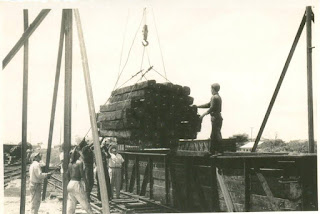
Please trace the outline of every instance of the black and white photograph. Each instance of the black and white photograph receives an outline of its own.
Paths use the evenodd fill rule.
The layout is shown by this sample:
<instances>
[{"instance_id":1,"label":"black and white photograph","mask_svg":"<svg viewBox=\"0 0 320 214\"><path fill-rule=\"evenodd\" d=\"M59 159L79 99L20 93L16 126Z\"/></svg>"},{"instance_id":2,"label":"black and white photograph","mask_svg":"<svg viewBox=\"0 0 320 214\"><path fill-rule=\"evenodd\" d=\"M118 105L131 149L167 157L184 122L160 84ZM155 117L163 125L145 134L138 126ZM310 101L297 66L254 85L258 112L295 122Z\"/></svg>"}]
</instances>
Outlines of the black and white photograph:
<instances>
[{"instance_id":1,"label":"black and white photograph","mask_svg":"<svg viewBox=\"0 0 320 214\"><path fill-rule=\"evenodd\" d=\"M0 160L0 214L101 214L253 212L271 212L318 211L317 141L319 116L319 42L320 2L316 0L185 0L127 0L11 1L0 0L0 55L2 62L0 81Z\"/></svg>"}]
</instances>

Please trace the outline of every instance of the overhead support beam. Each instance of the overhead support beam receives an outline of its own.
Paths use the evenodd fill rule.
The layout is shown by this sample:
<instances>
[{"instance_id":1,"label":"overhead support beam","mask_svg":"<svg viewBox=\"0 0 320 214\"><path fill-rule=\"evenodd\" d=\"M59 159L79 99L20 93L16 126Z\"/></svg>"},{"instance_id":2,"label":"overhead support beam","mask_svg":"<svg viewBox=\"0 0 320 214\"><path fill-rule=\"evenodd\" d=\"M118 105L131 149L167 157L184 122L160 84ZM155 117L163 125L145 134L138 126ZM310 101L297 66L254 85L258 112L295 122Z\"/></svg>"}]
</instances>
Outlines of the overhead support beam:
<instances>
[{"instance_id":1,"label":"overhead support beam","mask_svg":"<svg viewBox=\"0 0 320 214\"><path fill-rule=\"evenodd\" d=\"M15 45L7 55L4 59L2 63L3 69L4 69L16 54L29 38L41 23L50 11L50 9L43 9L35 19L25 31L21 37Z\"/></svg>"},{"instance_id":2,"label":"overhead support beam","mask_svg":"<svg viewBox=\"0 0 320 214\"><path fill-rule=\"evenodd\" d=\"M26 158L27 136L27 121L28 99L28 49L29 45L28 40L28 39L24 41L24 45L23 66L23 94L22 115L22 138L21 159L21 189L20 196L21 194L20 203L20 214L24 214L25 212L26 190L26 162L27 162ZM28 10L23 10L24 26L24 31L26 31L28 27Z\"/></svg>"},{"instance_id":3,"label":"overhead support beam","mask_svg":"<svg viewBox=\"0 0 320 214\"><path fill-rule=\"evenodd\" d=\"M46 161L45 172L48 172L49 168L51 152L52 140L53 132L54 128L54 124L56 107L58 91L60 75L61 64L62 58L64 39L64 13L62 13L61 25L60 34L59 47L58 52L58 56L56 68L56 72L55 79L53 97L52 102L51 115L49 131L48 144L47 150ZM48 180L46 179L44 180L43 189L42 200L45 200Z\"/></svg>"},{"instance_id":4,"label":"overhead support beam","mask_svg":"<svg viewBox=\"0 0 320 214\"><path fill-rule=\"evenodd\" d=\"M276 87L264 118L257 136L253 147L251 152L255 152L263 132L266 124L270 115L272 109L275 101L276 99L281 86L284 78L288 69L290 63L296 47L300 38L302 32L306 21L306 17L305 14L304 14L297 33L294 40L293 44L291 48L288 56L283 69L280 77Z\"/></svg>"},{"instance_id":5,"label":"overhead support beam","mask_svg":"<svg viewBox=\"0 0 320 214\"><path fill-rule=\"evenodd\" d=\"M313 114L313 101L312 72L312 48L313 50L312 43L312 34L311 21L314 20L314 15L312 11L311 6L306 7L306 23L307 43L307 83L308 103L308 131L309 149L309 153L313 153L315 152L314 147L314 133Z\"/></svg>"},{"instance_id":6,"label":"overhead support beam","mask_svg":"<svg viewBox=\"0 0 320 214\"><path fill-rule=\"evenodd\" d=\"M72 29L73 31L72 24L72 9L62 9L65 16L65 29L64 27L65 35L65 92L64 115L64 155L63 168L64 172L67 172L69 161L69 154L71 147L71 122L72 88ZM67 196L68 196L67 192L68 178L67 173L63 173L63 208L62 213L65 214L67 213Z\"/></svg>"},{"instance_id":7,"label":"overhead support beam","mask_svg":"<svg viewBox=\"0 0 320 214\"><path fill-rule=\"evenodd\" d=\"M110 212L108 199L108 195L105 177L105 173L109 173L104 171L101 152L97 125L95 109L93 95L91 83L89 69L88 60L84 40L83 34L80 17L78 9L75 9L74 12L76 23L78 34L80 46L82 61L83 70L84 74L86 89L88 105L91 125L92 132L94 145L94 151L96 159L98 176L101 194L102 212L104 214L109 214Z\"/></svg>"}]
</instances>

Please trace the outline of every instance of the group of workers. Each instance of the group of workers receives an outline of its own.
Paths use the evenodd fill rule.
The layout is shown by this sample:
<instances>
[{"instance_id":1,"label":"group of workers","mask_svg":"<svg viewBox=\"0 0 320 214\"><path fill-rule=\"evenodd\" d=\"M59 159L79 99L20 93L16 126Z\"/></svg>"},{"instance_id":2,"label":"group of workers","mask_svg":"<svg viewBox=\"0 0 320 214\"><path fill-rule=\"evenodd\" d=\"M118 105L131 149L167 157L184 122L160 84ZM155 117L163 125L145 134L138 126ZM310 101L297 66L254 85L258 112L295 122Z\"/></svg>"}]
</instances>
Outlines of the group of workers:
<instances>
[{"instance_id":1,"label":"group of workers","mask_svg":"<svg viewBox=\"0 0 320 214\"><path fill-rule=\"evenodd\" d=\"M67 190L68 194L67 207L67 214L74 214L76 209L76 204L79 203L84 210L89 214L93 213L90 204L90 196L94 183L94 177L96 177L98 194L98 199L101 200L97 168L93 166L95 165L95 158L92 145L88 144L87 140L83 140L74 148L70 151L70 159L67 172L66 170L68 181ZM101 151L106 184L107 184L107 190L109 201L113 199L115 188L115 197L120 198L120 193L122 174L122 164L124 160L118 152L116 144L103 141L101 144ZM45 178L50 178L52 173L43 173L41 170L40 162L42 158L40 153L36 152L31 155L32 163L29 170L30 176L30 186L29 186L31 197L31 214L37 214L40 206L41 201L42 183ZM63 163L63 147L61 147L60 159ZM63 179L64 171L62 166L60 171Z\"/></svg>"},{"instance_id":2,"label":"group of workers","mask_svg":"<svg viewBox=\"0 0 320 214\"><path fill-rule=\"evenodd\" d=\"M94 174L96 174L96 178L98 186L98 199L101 200L98 175L94 171L94 167L95 159L92 147L84 140L70 152L70 160L67 172L69 182L67 188L68 196L67 209L67 213L71 214L75 213L77 201L88 214L93 213L90 206L90 196L94 183ZM117 152L117 146L114 144L109 144L104 141L101 144L101 149L102 159L109 200L112 200L114 188L116 189L116 198L119 198L120 194L121 178L122 178L121 171L122 164L124 160L121 155ZM211 115L211 123L212 127L210 139L210 155L223 153L221 130L223 118L222 119L221 112L222 100L219 94L220 86L217 82L211 85L211 90L212 96L210 102L196 107L201 108L209 108L200 117L200 119L209 114ZM42 173L41 168L39 163L41 159L40 153L33 153L30 158L33 161L30 167L30 182L31 204L31 214L37 214L40 206L42 189L41 184L44 178L50 178L51 173ZM60 155L60 159L63 164L63 147ZM64 175L63 167L61 167L61 174Z\"/></svg>"}]
</instances>

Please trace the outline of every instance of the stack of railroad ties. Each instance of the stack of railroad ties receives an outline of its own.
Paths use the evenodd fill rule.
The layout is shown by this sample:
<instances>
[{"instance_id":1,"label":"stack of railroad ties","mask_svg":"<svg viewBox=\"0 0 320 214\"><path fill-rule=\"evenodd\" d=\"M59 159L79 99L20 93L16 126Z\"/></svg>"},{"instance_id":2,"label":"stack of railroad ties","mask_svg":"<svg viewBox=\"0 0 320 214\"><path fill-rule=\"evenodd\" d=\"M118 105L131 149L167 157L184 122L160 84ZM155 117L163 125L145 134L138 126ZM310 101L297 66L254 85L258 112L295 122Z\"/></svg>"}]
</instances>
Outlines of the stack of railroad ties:
<instances>
[{"instance_id":1,"label":"stack of railroad ties","mask_svg":"<svg viewBox=\"0 0 320 214\"><path fill-rule=\"evenodd\" d=\"M122 144L140 146L145 148L170 147L177 144L179 139L195 139L201 128L201 122L197 113L197 107L193 103L193 99L190 95L190 88L185 86L175 85L171 83L157 83L154 79L118 89L112 92L111 97L108 104L100 106L100 112L97 119L100 137L117 137L118 143Z\"/></svg>"}]
</instances>

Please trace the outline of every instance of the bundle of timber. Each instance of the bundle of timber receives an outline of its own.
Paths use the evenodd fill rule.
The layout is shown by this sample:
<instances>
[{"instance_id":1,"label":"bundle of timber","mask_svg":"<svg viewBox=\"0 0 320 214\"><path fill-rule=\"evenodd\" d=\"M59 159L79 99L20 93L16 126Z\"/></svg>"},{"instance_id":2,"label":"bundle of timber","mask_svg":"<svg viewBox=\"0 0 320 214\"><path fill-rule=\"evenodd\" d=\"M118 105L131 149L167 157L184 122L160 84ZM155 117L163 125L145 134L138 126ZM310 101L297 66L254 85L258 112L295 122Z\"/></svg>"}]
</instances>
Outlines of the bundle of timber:
<instances>
[{"instance_id":1,"label":"bundle of timber","mask_svg":"<svg viewBox=\"0 0 320 214\"><path fill-rule=\"evenodd\" d=\"M117 137L119 143L123 143L133 145L139 145L145 147L167 147L174 142L178 143L178 139L195 139L201 128L201 122L197 113L197 107L193 103L193 99L190 95L190 88L185 86L175 85L171 83L157 83L153 79L130 86L118 89L112 92L112 96L109 100L109 104L100 106L100 112L98 115L98 124L100 132L100 136L107 137Z\"/></svg>"}]
</instances>

